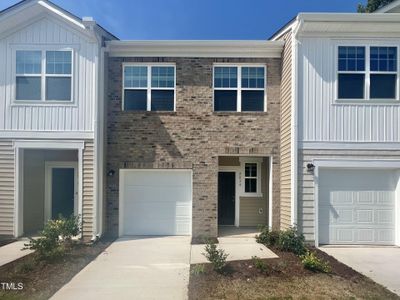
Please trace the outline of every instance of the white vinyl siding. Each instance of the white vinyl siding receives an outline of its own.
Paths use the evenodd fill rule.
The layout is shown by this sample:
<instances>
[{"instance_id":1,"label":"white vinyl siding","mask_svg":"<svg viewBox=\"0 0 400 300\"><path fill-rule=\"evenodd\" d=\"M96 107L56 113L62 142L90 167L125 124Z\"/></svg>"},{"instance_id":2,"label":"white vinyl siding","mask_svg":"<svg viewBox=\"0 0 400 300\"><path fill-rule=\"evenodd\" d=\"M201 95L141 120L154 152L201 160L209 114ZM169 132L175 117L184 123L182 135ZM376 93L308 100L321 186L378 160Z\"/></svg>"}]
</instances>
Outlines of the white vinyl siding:
<instances>
[{"instance_id":1,"label":"white vinyl siding","mask_svg":"<svg viewBox=\"0 0 400 300\"><path fill-rule=\"evenodd\" d=\"M336 82L337 78L336 65L336 49L338 45L350 44L349 40L345 42L323 38L301 38L299 45L299 73L298 77L299 99L299 140L307 142L400 142L400 104L397 100L377 101L371 100L346 102L346 101L337 102ZM400 43L396 42L376 41L371 40L368 45L372 46L389 45L399 47ZM363 41L352 41L351 44L358 45L363 44Z\"/></svg>"},{"instance_id":2,"label":"white vinyl siding","mask_svg":"<svg viewBox=\"0 0 400 300\"><path fill-rule=\"evenodd\" d=\"M0 64L4 70L0 74L0 131L69 131L94 132L95 91L97 44L85 36L70 28L65 24L51 17L47 17L18 30L14 33L0 40ZM35 49L58 50L73 49L73 74L72 83L73 87L72 102L52 103L15 103L15 91L16 57L16 50L30 50Z\"/></svg>"}]
</instances>

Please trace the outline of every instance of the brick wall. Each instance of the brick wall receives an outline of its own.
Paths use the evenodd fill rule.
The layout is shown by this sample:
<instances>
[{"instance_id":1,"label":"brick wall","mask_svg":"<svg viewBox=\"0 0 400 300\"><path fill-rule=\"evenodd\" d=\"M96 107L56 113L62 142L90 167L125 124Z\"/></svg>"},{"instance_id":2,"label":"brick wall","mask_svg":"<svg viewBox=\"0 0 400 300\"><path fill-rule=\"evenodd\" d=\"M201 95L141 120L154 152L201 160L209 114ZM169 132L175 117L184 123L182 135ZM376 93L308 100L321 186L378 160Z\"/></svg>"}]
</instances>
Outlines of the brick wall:
<instances>
[{"instance_id":1,"label":"brick wall","mask_svg":"<svg viewBox=\"0 0 400 300\"><path fill-rule=\"evenodd\" d=\"M279 204L279 180L280 100L280 59L236 59L202 58L109 58L109 64L107 142L107 170L113 169L117 173L112 177L107 178L107 231L115 236L118 231L118 172L120 168L193 168L193 236L217 236L217 187L218 157L229 154L269 156L273 157L273 227L279 228L280 213ZM249 113L221 113L213 112L212 63L265 63L267 67L267 112ZM151 112L126 112L121 110L122 102L122 62L168 62L176 64L176 112L161 113Z\"/></svg>"}]
</instances>

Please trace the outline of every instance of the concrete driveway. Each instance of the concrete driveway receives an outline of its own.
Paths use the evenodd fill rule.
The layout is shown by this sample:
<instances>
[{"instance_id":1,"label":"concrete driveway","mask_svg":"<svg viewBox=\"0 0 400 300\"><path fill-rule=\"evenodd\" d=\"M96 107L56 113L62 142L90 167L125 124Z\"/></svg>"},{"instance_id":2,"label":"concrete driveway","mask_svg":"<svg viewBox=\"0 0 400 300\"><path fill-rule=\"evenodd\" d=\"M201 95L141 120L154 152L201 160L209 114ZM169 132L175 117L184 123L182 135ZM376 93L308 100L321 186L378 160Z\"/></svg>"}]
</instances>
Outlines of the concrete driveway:
<instances>
[{"instance_id":1,"label":"concrete driveway","mask_svg":"<svg viewBox=\"0 0 400 300\"><path fill-rule=\"evenodd\" d=\"M66 285L55 294L52 299L160 299L186 299L190 268L190 237L133 237L119 239L115 242L78 274Z\"/></svg>"},{"instance_id":2,"label":"concrete driveway","mask_svg":"<svg viewBox=\"0 0 400 300\"><path fill-rule=\"evenodd\" d=\"M383 248L373 247L369 248L361 247L343 247L339 248L335 247L320 247L321 250L334 257L339 261L370 278L376 282L386 287L393 292L400 295L400 248L382 247Z\"/></svg>"}]
</instances>

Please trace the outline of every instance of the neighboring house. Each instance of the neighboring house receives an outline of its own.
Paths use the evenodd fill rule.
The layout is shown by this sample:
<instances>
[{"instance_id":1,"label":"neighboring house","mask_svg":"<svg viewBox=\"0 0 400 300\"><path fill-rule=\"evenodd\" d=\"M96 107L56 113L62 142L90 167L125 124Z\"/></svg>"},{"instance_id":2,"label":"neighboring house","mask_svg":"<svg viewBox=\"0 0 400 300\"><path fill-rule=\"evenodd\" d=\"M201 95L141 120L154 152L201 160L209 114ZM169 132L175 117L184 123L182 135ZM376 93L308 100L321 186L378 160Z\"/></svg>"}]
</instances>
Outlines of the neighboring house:
<instances>
[{"instance_id":1,"label":"neighboring house","mask_svg":"<svg viewBox=\"0 0 400 300\"><path fill-rule=\"evenodd\" d=\"M47 1L25 0L5 10L0 13L0 64L2 68L0 75L0 236L18 236L35 234L42 228L45 221L61 214L68 216L74 213L82 216L83 226L83 236L88 239L103 232L102 219L103 129L104 110L103 97L103 65L104 41L116 38L98 26L90 17L82 20Z\"/></svg>"},{"instance_id":2,"label":"neighboring house","mask_svg":"<svg viewBox=\"0 0 400 300\"><path fill-rule=\"evenodd\" d=\"M108 228L113 234L126 235L169 235L218 236L218 225L252 226L267 225L279 227L280 187L279 183L280 165L279 159L280 137L280 77L282 42L264 41L153 41L145 42L111 41L107 43L109 85L108 89L107 154L107 208Z\"/></svg>"},{"instance_id":3,"label":"neighboring house","mask_svg":"<svg viewBox=\"0 0 400 300\"><path fill-rule=\"evenodd\" d=\"M281 127L282 136L281 161L282 174L281 205L281 226L285 228L295 223L308 240L319 244L345 244L400 245L400 124L399 57L400 39L399 14L384 13L400 11L400 2L396 1L374 14L301 14L271 39L286 41L283 56L282 112Z\"/></svg>"}]
</instances>

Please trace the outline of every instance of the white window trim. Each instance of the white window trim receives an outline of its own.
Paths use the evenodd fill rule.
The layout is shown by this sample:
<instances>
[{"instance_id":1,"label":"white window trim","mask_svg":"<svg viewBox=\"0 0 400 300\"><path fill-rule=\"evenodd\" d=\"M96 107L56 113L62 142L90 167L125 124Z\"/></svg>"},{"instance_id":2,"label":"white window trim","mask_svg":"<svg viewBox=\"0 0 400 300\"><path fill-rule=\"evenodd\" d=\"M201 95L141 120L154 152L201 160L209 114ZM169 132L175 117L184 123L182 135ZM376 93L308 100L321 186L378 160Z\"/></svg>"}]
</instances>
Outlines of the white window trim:
<instances>
[{"instance_id":1,"label":"white window trim","mask_svg":"<svg viewBox=\"0 0 400 300\"><path fill-rule=\"evenodd\" d=\"M243 157L239 158L240 164L241 172L239 175L239 179L241 183L241 196L246 197L263 197L263 194L261 190L261 179L262 181L261 174L261 166L263 159L264 158L248 158L250 157L242 158ZM257 164L257 189L256 193L246 193L245 190L245 178L246 180L245 173L245 165L248 163L253 163Z\"/></svg>"},{"instance_id":2,"label":"white window trim","mask_svg":"<svg viewBox=\"0 0 400 300\"><path fill-rule=\"evenodd\" d=\"M121 106L122 111L135 112L143 112L145 111L126 110L124 109L125 97L125 90L147 90L147 107L146 111L149 112L161 113L166 112L176 112L176 65L169 63L123 63L122 66L122 108ZM174 90L174 106L173 111L151 111L151 90ZM151 71L152 67L174 67L174 88L169 88L151 87ZM143 67L147 67L147 87L143 88L144 87L135 88L125 87L125 76L124 78L125 71L125 67L136 67L134 66Z\"/></svg>"},{"instance_id":3,"label":"white window trim","mask_svg":"<svg viewBox=\"0 0 400 300\"><path fill-rule=\"evenodd\" d=\"M215 111L215 95L214 90L229 90L237 92L237 108L236 112L242 112L242 102L241 91L248 91L252 90L257 91L264 91L264 101L263 105L264 107L262 111L243 111L243 113L258 113L267 111L267 66L263 64L223 64L219 63L217 64L213 64L213 74L212 78L213 96L213 111L219 113L227 113L225 112L231 113L235 111ZM237 88L215 88L215 67L233 67L237 68ZM242 67L257 68L264 68L264 88L242 88Z\"/></svg>"},{"instance_id":4,"label":"white window trim","mask_svg":"<svg viewBox=\"0 0 400 300\"><path fill-rule=\"evenodd\" d=\"M48 46L36 47L34 46L30 48L24 47L17 47L13 49L12 65L13 67L12 71L13 81L13 105L18 106L24 106L28 105L39 106L44 104L46 105L50 104L51 105L70 105L74 104L74 78L75 52L74 48L68 47L54 47ZM41 100L16 100L16 91L17 87L16 80L17 76L38 77L40 76L41 80ZM46 77L71 77L71 100L46 100ZM71 74L47 74L46 69L46 51L71 51ZM17 74L16 69L16 55L17 51L41 51L41 74Z\"/></svg>"},{"instance_id":5,"label":"white window trim","mask_svg":"<svg viewBox=\"0 0 400 300\"><path fill-rule=\"evenodd\" d=\"M399 45L394 43L366 43L362 41L356 41L350 42L336 43L334 51L335 55L335 102L338 104L375 104L396 103L400 103L399 98L400 76L399 77L400 67L400 58L399 60L400 49ZM370 47L395 47L397 50L397 72L384 72L370 71ZM370 98L370 74L396 74L396 94L395 98L391 99L384 99ZM365 47L365 71L339 71L339 65L338 61L339 47ZM364 91L364 97L360 99L353 99L339 98L339 74L365 74Z\"/></svg>"}]
</instances>

